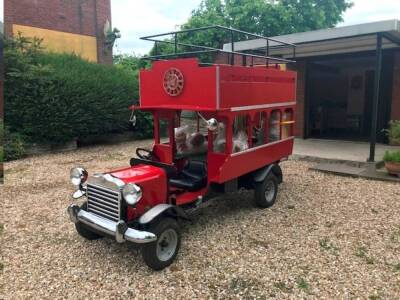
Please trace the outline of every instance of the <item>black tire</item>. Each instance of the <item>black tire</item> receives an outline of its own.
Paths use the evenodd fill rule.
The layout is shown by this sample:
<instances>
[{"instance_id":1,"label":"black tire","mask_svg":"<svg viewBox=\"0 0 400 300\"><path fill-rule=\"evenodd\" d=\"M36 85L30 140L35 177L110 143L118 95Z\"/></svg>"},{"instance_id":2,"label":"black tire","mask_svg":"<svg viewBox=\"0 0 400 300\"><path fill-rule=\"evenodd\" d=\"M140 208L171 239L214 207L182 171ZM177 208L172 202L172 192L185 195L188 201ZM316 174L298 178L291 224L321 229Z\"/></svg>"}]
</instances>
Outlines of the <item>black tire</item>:
<instances>
[{"instance_id":1,"label":"black tire","mask_svg":"<svg viewBox=\"0 0 400 300\"><path fill-rule=\"evenodd\" d=\"M278 191L278 180L274 174L270 173L265 179L263 182L255 183L254 203L259 207L263 208L267 208L273 206L276 200L277 195Z\"/></svg>"},{"instance_id":2,"label":"black tire","mask_svg":"<svg viewBox=\"0 0 400 300\"><path fill-rule=\"evenodd\" d=\"M161 270L167 267L172 264L176 257L178 253L180 247L181 239L180 229L177 221L171 218L161 218L160 220L151 225L148 231L149 231L157 235L157 241L143 245L142 249L142 256L145 262L148 266L154 270Z\"/></svg>"},{"instance_id":3,"label":"black tire","mask_svg":"<svg viewBox=\"0 0 400 300\"><path fill-rule=\"evenodd\" d=\"M79 222L75 224L76 231L77 231L79 235L88 240L94 240L104 237L92 231L84 224L80 222ZM84 202L80 208L86 211L87 209L87 202Z\"/></svg>"}]
</instances>

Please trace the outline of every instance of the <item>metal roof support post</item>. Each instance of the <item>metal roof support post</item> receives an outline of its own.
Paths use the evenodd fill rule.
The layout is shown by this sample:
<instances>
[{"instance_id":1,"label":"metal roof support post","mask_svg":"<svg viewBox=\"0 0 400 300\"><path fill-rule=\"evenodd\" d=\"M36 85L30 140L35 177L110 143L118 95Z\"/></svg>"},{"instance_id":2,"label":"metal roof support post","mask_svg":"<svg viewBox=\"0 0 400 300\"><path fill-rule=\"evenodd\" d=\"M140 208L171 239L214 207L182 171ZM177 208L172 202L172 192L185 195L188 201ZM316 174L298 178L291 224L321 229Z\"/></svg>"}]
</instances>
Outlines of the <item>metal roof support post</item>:
<instances>
[{"instance_id":1,"label":"metal roof support post","mask_svg":"<svg viewBox=\"0 0 400 300\"><path fill-rule=\"evenodd\" d=\"M379 106L380 84L381 77L382 61L382 36L379 32L377 35L376 54L374 88L374 94L372 112L371 137L370 135L370 152L368 162L375 162L375 151L377 131L378 111Z\"/></svg>"},{"instance_id":2,"label":"metal roof support post","mask_svg":"<svg viewBox=\"0 0 400 300\"><path fill-rule=\"evenodd\" d=\"M174 38L174 52L176 55L178 48L178 40L177 33L175 33Z\"/></svg>"},{"instance_id":3,"label":"metal roof support post","mask_svg":"<svg viewBox=\"0 0 400 300\"><path fill-rule=\"evenodd\" d=\"M230 31L231 39L231 47L232 55L231 53L230 64L233 65L234 65L234 63L235 57L233 53L234 51L234 33L231 29Z\"/></svg>"}]
</instances>

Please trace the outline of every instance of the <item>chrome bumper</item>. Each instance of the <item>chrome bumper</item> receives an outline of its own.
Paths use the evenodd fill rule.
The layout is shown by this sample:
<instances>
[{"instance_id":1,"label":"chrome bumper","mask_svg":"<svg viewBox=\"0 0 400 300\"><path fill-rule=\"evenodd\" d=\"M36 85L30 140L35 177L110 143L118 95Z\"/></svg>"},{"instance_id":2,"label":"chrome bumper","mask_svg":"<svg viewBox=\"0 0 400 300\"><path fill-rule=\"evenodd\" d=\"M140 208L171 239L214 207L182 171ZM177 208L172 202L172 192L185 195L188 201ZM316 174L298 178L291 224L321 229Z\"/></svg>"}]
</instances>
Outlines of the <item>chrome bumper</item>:
<instances>
[{"instance_id":1,"label":"chrome bumper","mask_svg":"<svg viewBox=\"0 0 400 300\"><path fill-rule=\"evenodd\" d=\"M136 229L129 228L123 220L116 222L100 217L94 214L81 209L78 205L72 204L67 209L70 219L74 223L80 222L100 232L110 236L114 236L117 242L120 243L127 241L140 244L156 241L157 238L156 235L150 232L136 230Z\"/></svg>"}]
</instances>

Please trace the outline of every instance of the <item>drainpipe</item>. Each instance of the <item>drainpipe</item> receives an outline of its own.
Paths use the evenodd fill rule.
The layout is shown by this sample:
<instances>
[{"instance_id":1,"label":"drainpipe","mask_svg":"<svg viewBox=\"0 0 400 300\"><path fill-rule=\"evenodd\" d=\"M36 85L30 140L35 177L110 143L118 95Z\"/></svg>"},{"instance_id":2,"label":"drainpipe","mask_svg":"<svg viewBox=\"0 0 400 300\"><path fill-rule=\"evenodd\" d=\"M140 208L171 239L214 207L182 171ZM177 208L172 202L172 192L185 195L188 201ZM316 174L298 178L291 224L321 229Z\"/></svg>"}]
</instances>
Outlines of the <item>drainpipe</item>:
<instances>
[{"instance_id":1,"label":"drainpipe","mask_svg":"<svg viewBox=\"0 0 400 300\"><path fill-rule=\"evenodd\" d=\"M381 77L382 61L382 37L381 33L377 33L376 56L375 69L374 90L374 94L372 112L371 137L370 135L370 152L369 157L367 161L370 162L375 162L375 151L377 131L378 112L379 106L380 84Z\"/></svg>"}]
</instances>

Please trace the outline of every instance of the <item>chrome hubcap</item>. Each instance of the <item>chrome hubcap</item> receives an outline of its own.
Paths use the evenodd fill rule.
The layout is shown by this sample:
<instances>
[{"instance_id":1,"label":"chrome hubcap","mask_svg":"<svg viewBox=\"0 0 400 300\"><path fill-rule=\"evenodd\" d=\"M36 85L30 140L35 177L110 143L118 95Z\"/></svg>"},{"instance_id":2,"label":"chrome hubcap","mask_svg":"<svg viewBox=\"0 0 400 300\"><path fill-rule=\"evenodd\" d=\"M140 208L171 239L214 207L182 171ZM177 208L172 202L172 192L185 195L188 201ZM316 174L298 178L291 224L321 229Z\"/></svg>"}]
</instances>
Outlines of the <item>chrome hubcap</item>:
<instances>
[{"instance_id":1,"label":"chrome hubcap","mask_svg":"<svg viewBox=\"0 0 400 300\"><path fill-rule=\"evenodd\" d=\"M275 186L273 182L272 181L268 181L266 185L265 192L265 200L268 202L272 202L274 198L275 192Z\"/></svg>"},{"instance_id":2,"label":"chrome hubcap","mask_svg":"<svg viewBox=\"0 0 400 300\"><path fill-rule=\"evenodd\" d=\"M166 261L172 258L176 250L176 249L178 242L178 237L176 232L172 229L168 229L162 233L159 238L157 244L157 251L156 249L158 259L161 261Z\"/></svg>"}]
</instances>

